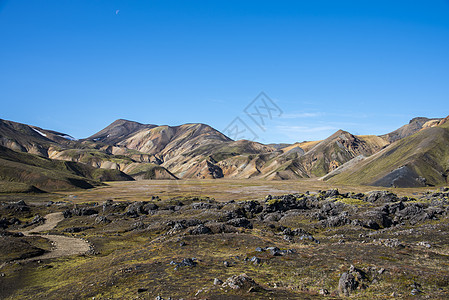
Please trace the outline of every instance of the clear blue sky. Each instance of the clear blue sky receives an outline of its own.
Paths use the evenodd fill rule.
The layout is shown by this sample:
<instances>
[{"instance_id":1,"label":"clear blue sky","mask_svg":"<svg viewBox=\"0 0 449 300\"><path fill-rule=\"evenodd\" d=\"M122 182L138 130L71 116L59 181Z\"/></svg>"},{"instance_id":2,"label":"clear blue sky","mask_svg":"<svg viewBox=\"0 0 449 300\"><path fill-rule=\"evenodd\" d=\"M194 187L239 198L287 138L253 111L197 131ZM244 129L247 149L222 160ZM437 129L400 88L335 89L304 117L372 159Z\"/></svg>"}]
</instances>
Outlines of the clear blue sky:
<instances>
[{"instance_id":1,"label":"clear blue sky","mask_svg":"<svg viewBox=\"0 0 449 300\"><path fill-rule=\"evenodd\" d=\"M203 1L182 1L158 0L138 1L0 0L0 88L1 118L61 131L79 138L90 136L119 117L145 123L176 125L192 122L206 123L221 131L238 115L255 130L261 142L290 142L324 138L341 128L355 134L381 134L394 130L416 116L445 117L449 112L449 0L344 1L325 0L293 1L247 1L243 0ZM242 111L263 90L282 110L284 114L267 121L265 132L253 125Z\"/></svg>"}]
</instances>

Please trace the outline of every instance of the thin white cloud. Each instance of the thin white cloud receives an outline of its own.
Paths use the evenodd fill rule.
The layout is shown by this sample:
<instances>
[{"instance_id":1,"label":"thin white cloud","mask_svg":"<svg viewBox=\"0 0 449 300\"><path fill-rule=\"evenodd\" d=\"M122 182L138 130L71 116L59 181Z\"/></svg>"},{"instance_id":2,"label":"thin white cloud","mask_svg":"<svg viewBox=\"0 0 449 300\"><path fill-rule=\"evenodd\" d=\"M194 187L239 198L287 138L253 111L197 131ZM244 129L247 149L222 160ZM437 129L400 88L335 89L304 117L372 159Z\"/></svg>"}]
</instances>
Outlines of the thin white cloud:
<instances>
[{"instance_id":1,"label":"thin white cloud","mask_svg":"<svg viewBox=\"0 0 449 300\"><path fill-rule=\"evenodd\" d=\"M292 133L311 133L327 131L332 130L338 130L338 128L331 126L319 126L315 127L301 126L295 126L281 125L276 127L279 131Z\"/></svg>"},{"instance_id":2,"label":"thin white cloud","mask_svg":"<svg viewBox=\"0 0 449 300\"><path fill-rule=\"evenodd\" d=\"M324 113L320 112L304 112L300 113L286 113L282 114L280 118L287 119L293 119L306 118L310 118L319 117L324 115Z\"/></svg>"}]
</instances>

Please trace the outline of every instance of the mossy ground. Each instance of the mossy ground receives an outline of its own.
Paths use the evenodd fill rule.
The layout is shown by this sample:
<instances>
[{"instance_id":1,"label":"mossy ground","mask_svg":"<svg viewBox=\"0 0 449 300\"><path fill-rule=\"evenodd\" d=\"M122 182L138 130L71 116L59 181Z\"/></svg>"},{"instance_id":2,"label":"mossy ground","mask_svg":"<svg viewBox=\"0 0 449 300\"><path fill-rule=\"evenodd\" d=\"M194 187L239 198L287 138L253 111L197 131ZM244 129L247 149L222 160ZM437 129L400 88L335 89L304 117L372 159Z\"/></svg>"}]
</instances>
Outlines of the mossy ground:
<instances>
[{"instance_id":1,"label":"mossy ground","mask_svg":"<svg viewBox=\"0 0 449 300\"><path fill-rule=\"evenodd\" d=\"M252 219L253 229L238 228L233 232L197 235L190 235L186 229L171 233L165 222L192 219L212 222L221 218L217 211L182 208L176 211L161 210L157 213L132 218L123 214L123 210L109 215L111 223L96 223L93 216L73 216L62 221L51 233L85 238L93 245L95 253L23 264L7 264L0 271L6 275L0 279L0 292L2 297L8 299L104 299L153 299L157 296L188 299L305 299L324 298L318 293L323 288L329 291L328 299L339 299L336 289L340 275L348 269L351 264L359 268L376 270L368 275L370 283L366 289L355 291L352 297L363 299L386 299L394 292L400 298L411 297L411 284L420 283L422 293L417 298L427 297L441 299L449 297L449 238L446 233L449 229L449 222L446 218L424 222L414 226L406 225L394 230L375 230L349 225L332 228L323 228L318 221L303 214L293 214L271 224L257 219ZM18 216L24 221L29 220L33 215L73 208L74 204L93 207L103 215L101 201L109 197L119 201L130 200L149 200L151 195L160 195L161 182L140 185L141 189L134 183L130 183L127 190L123 190L124 184L118 183L110 188L101 188L87 192L76 192L70 197L60 194L30 196L25 201L35 204L29 213ZM261 189L266 196L268 187L252 183L236 182L215 192L216 182L203 181L200 188L208 191L207 195L228 195L228 200L248 199L248 194L229 193L227 189L238 188L262 199ZM212 284L215 277L225 281L229 276L245 273L256 281L262 288L254 292L235 290ZM304 229L311 233L320 243L304 240L287 241L280 231L279 226ZM210 199L181 197L182 192L153 201L161 208L175 205L181 201L185 207L194 202L209 202ZM276 246L282 250L293 249L294 253L274 257L267 252L257 252L256 247ZM340 198L336 200L361 211L372 206L358 199ZM175 268L171 261L178 262L185 258L196 258L196 266ZM374 242L381 239L398 239L404 247L388 247ZM94 227L77 233L66 233L62 230L72 227ZM281 191L296 188L286 185L274 185L269 188ZM195 193L187 183L179 183L178 188L188 187L186 195ZM56 202L62 200L62 204L47 206L41 204L51 199ZM262 263L255 265L245 258L259 257ZM431 249L418 244L423 240L431 244ZM15 201L23 196L10 196ZM227 268L223 261L228 261L231 265ZM364 189L356 188L356 193Z\"/></svg>"}]
</instances>

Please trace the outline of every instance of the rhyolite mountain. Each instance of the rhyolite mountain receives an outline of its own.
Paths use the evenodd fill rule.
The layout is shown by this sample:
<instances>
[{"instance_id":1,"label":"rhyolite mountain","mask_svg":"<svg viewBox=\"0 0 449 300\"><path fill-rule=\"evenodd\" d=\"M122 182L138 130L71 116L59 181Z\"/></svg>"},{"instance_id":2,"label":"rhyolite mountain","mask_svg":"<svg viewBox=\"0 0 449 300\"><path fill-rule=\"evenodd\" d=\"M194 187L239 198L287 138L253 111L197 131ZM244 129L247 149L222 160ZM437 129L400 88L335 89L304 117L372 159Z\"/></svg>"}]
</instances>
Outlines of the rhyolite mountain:
<instances>
[{"instance_id":1,"label":"rhyolite mountain","mask_svg":"<svg viewBox=\"0 0 449 300\"><path fill-rule=\"evenodd\" d=\"M444 152L448 144L446 137L446 119L413 118L409 123L390 133L380 136L368 135L356 136L340 129L325 140L290 144L273 144L267 145L245 140L234 141L208 125L196 123L177 126L146 124L120 119L115 121L97 133L85 139L75 140L66 134L5 120L0 120L0 145L21 152L25 152L57 161L68 161L85 165L96 169L115 170L128 177L121 179L136 180L144 179L213 178L249 178L275 180L306 178L318 178L332 182L386 186L415 186L445 184L448 162ZM108 175L110 181L118 178Z\"/></svg>"},{"instance_id":2,"label":"rhyolite mountain","mask_svg":"<svg viewBox=\"0 0 449 300\"><path fill-rule=\"evenodd\" d=\"M331 182L380 186L411 187L443 185L448 183L449 169L449 123L447 117L405 138L401 139L364 160L347 168L329 179Z\"/></svg>"},{"instance_id":3,"label":"rhyolite mountain","mask_svg":"<svg viewBox=\"0 0 449 300\"><path fill-rule=\"evenodd\" d=\"M432 127L436 126L441 120L441 118L433 118L417 117L410 120L409 124L404 125L398 129L390 133L380 136L390 142L394 142L401 139L409 136L425 128Z\"/></svg>"},{"instance_id":4,"label":"rhyolite mountain","mask_svg":"<svg viewBox=\"0 0 449 300\"><path fill-rule=\"evenodd\" d=\"M43 191L66 190L77 188L90 188L101 185L101 181L118 181L133 180L130 176L118 170L95 168L85 164L79 163L54 160L37 155L28 153L14 151L0 145L0 191L33 191Z\"/></svg>"}]
</instances>

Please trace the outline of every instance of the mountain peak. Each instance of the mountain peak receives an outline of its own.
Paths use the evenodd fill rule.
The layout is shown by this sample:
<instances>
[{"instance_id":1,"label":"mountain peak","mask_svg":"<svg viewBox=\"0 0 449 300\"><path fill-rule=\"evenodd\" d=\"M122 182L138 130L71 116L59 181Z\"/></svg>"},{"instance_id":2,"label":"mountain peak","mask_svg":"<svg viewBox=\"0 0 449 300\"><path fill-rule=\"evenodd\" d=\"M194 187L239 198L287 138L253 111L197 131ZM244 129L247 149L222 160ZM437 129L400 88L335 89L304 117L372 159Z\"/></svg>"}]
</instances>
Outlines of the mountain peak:
<instances>
[{"instance_id":1,"label":"mountain peak","mask_svg":"<svg viewBox=\"0 0 449 300\"><path fill-rule=\"evenodd\" d=\"M118 119L97 133L87 138L89 140L97 141L109 144L114 144L123 139L143 129L148 128L148 129L156 127L156 125L148 124L142 124L134 121L130 121L125 119Z\"/></svg>"},{"instance_id":2,"label":"mountain peak","mask_svg":"<svg viewBox=\"0 0 449 300\"><path fill-rule=\"evenodd\" d=\"M108 126L115 125L121 125L130 123L131 124L138 124L142 125L142 124L138 122L125 119L118 119L116 120Z\"/></svg>"},{"instance_id":3,"label":"mountain peak","mask_svg":"<svg viewBox=\"0 0 449 300\"><path fill-rule=\"evenodd\" d=\"M409 122L409 124L418 123L423 123L423 124L430 120L432 120L432 119L425 117L416 117L412 119Z\"/></svg>"}]
</instances>

